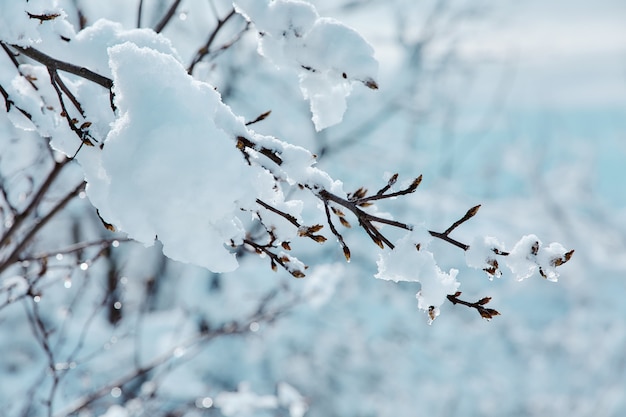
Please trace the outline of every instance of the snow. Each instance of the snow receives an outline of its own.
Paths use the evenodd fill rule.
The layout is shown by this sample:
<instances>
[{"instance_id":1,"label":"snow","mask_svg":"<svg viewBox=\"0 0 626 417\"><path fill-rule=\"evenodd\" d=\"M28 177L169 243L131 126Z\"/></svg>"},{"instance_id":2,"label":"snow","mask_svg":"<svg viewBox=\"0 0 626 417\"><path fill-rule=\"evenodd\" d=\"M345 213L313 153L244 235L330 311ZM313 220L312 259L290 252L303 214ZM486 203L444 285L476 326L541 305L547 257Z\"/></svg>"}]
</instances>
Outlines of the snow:
<instances>
[{"instance_id":1,"label":"snow","mask_svg":"<svg viewBox=\"0 0 626 417\"><path fill-rule=\"evenodd\" d=\"M45 38L52 36L69 36L72 32L72 27L65 21L66 13L60 8L57 0L32 0L27 2L13 1L8 1L0 2L0 38L4 42L26 47L39 43ZM56 17L52 19L42 20L29 17L29 13L36 16L40 16L44 19L47 15Z\"/></svg>"},{"instance_id":2,"label":"snow","mask_svg":"<svg viewBox=\"0 0 626 417\"><path fill-rule=\"evenodd\" d=\"M255 411L262 409L274 409L278 407L278 400L275 396L267 395L259 395L252 392L249 383L242 382L239 386L237 392L221 392L215 399L215 405L218 406L225 417L236 416L243 417L255 415Z\"/></svg>"},{"instance_id":3,"label":"snow","mask_svg":"<svg viewBox=\"0 0 626 417\"><path fill-rule=\"evenodd\" d=\"M259 53L269 59L279 68L291 68L299 74L301 91L305 99L309 100L315 129L319 131L341 122L347 107L346 98L351 94L353 82L359 82L371 88L377 88L375 79L378 71L378 63L374 57L374 49L359 33L338 21L331 18L319 17L315 8L310 3L294 0L239 0L234 2L237 11L255 24L259 34Z\"/></svg>"},{"instance_id":4,"label":"snow","mask_svg":"<svg viewBox=\"0 0 626 417\"><path fill-rule=\"evenodd\" d=\"M426 311L433 310L435 317L439 314L439 308L446 300L446 296L457 293L460 284L456 279L459 270L451 269L447 272L442 271L435 260L433 253L427 250L429 238L425 238L424 228L417 228L398 241L393 249L381 254L377 262L378 272L375 277L384 280L388 280L396 282L404 281L411 282L419 282L422 286L416 296L418 300L418 308Z\"/></svg>"},{"instance_id":5,"label":"snow","mask_svg":"<svg viewBox=\"0 0 626 417\"><path fill-rule=\"evenodd\" d=\"M501 273L499 269L495 267L498 257L495 252L505 252L504 245L498 241L498 239L492 236L486 236L484 237L477 237L470 243L469 248L465 253L465 256L467 265L473 268L492 271L494 273L487 272L489 279L493 279L493 277L501 277Z\"/></svg>"}]
</instances>

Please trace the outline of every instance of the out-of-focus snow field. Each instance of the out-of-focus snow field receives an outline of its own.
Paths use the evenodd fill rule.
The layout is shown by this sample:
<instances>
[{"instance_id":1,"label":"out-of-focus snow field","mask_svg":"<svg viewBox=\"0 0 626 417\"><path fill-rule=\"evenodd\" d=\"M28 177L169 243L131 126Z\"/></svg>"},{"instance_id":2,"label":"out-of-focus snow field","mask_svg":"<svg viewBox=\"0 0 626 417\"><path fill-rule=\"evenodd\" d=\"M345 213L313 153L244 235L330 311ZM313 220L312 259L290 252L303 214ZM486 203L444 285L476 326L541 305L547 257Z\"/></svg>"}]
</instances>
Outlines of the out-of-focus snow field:
<instances>
[{"instance_id":1,"label":"out-of-focus snow field","mask_svg":"<svg viewBox=\"0 0 626 417\"><path fill-rule=\"evenodd\" d=\"M480 273L461 281L464 294L494 295L493 306L504 314L487 324L462 309L443 306L441 317L426 331L420 323L399 329L405 344L385 358L399 374L412 373L411 379L398 378L397 394L405 396L392 403L400 415L486 415L618 416L626 412L626 353L626 185L626 3L608 0L599 2L567 1L500 2L491 4L470 23L449 26L462 33L454 39L457 56L448 57L452 66L457 58L468 70L455 77L442 77L440 87L450 99L450 103L433 102L441 108L422 125L412 130L380 131L372 141L369 155L344 154L347 164L351 155L359 161L346 169L368 175L356 167L366 158L373 174L389 168L388 159L395 159L394 149L401 153L403 171L423 172L426 181L412 200L431 227L445 226L471 204L484 204L478 215L458 231L459 236L487 233L504 238L509 244L522 234L533 231L545 239L555 240L577 250L571 264L564 268L558 285L536 279L515 284L505 277L489 286ZM373 42L382 66L381 90L392 87L399 79L384 76L396 73L397 44L388 43L390 28L381 23L388 10L381 6L375 14L345 19ZM421 25L424 17L415 12L407 17L411 24ZM377 311L371 311L371 323L376 323ZM424 86L424 96L434 86Z\"/></svg>"},{"instance_id":2,"label":"out-of-focus snow field","mask_svg":"<svg viewBox=\"0 0 626 417\"><path fill-rule=\"evenodd\" d=\"M298 387L310 384L311 415L462 416L618 416L626 412L626 308L622 299L626 294L626 82L626 6L619 1L587 2L502 2L475 6L474 13L455 15L455 10L470 6L452 2L432 19L433 32L422 62L416 64L399 45L395 33L399 15L406 21L409 42L419 38L434 3L420 5L410 1L385 4L341 9L331 1L317 1L320 15L333 15L360 31L374 45L381 67L379 102L370 92L354 91L343 124L312 136L297 123L284 124L279 116L295 110L275 106L273 116L260 129L274 130L314 150L333 149L319 166L346 182L346 190L383 183L383 174L399 170L402 179L424 173L424 183L395 216L406 221L423 221L431 228L444 229L474 204L483 203L478 215L453 233L463 242L483 234L495 235L510 246L526 233L535 233L547 243L557 241L577 251L556 284L536 278L517 284L507 275L490 283L482 273L465 269L458 275L465 298L493 296L492 306L504 314L488 323L461 306L444 305L440 316L430 328L416 308L415 287L373 281L368 272L375 269L368 242L363 243L349 268L341 268L342 277L330 302L310 315L303 313L284 319L260 345L281 346L280 350L261 349L258 360ZM463 262L461 255L445 244L438 244L437 256L443 267L455 267ZM245 94L233 96L232 107L247 109ZM401 111L387 119L384 104ZM365 121L371 115L380 115L381 121ZM350 236L352 242L362 236L357 231Z\"/></svg>"}]
</instances>

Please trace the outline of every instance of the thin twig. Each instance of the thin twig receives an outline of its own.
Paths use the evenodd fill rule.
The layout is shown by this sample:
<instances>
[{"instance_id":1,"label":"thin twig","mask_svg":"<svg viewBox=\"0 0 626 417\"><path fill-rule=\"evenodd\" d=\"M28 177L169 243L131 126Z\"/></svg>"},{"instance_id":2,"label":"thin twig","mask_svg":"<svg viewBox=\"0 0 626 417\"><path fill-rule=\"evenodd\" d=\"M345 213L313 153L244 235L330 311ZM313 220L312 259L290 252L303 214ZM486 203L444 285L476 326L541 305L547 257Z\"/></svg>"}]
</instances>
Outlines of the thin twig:
<instances>
[{"instance_id":1,"label":"thin twig","mask_svg":"<svg viewBox=\"0 0 626 417\"><path fill-rule=\"evenodd\" d=\"M139 0L138 8L137 13L136 28L141 28L141 23L143 11L143 0Z\"/></svg>"},{"instance_id":2,"label":"thin twig","mask_svg":"<svg viewBox=\"0 0 626 417\"><path fill-rule=\"evenodd\" d=\"M301 226L295 217L287 213L281 211L273 207L259 199L256 199L257 204L258 204L270 211L271 211L279 215L284 218L296 227L300 229Z\"/></svg>"},{"instance_id":3,"label":"thin twig","mask_svg":"<svg viewBox=\"0 0 626 417\"><path fill-rule=\"evenodd\" d=\"M56 162L52 169L29 204L14 220L10 228L5 233L0 241L0 248L6 245L16 231L26 219L37 207L55 179L57 178L61 171L69 161L69 159L65 159L60 162Z\"/></svg>"},{"instance_id":4,"label":"thin twig","mask_svg":"<svg viewBox=\"0 0 626 417\"><path fill-rule=\"evenodd\" d=\"M133 240L129 238L106 238L95 241L80 242L62 249L21 257L20 257L19 261L35 261L59 255L65 255L81 251L85 249L97 246L101 246L105 248L111 247L114 242L129 242Z\"/></svg>"},{"instance_id":5,"label":"thin twig","mask_svg":"<svg viewBox=\"0 0 626 417\"><path fill-rule=\"evenodd\" d=\"M155 25L154 30L156 33L160 33L166 26L170 21L174 15L178 6L179 6L181 0L175 0L166 13L159 22Z\"/></svg>"},{"instance_id":6,"label":"thin twig","mask_svg":"<svg viewBox=\"0 0 626 417\"><path fill-rule=\"evenodd\" d=\"M0 265L0 273L17 261L22 250L29 244L32 239L41 228L47 224L49 220L53 217L70 201L82 191L83 191L87 183L83 181L60 201L43 217L42 217L22 239L19 244L15 247L11 253Z\"/></svg>"},{"instance_id":7,"label":"thin twig","mask_svg":"<svg viewBox=\"0 0 626 417\"><path fill-rule=\"evenodd\" d=\"M216 26L210 34L206 42L196 53L187 71L191 75L195 67L205 56L209 54L212 45L216 38L218 33L222 29L226 22L237 14L234 8L223 18L218 20Z\"/></svg>"}]
</instances>

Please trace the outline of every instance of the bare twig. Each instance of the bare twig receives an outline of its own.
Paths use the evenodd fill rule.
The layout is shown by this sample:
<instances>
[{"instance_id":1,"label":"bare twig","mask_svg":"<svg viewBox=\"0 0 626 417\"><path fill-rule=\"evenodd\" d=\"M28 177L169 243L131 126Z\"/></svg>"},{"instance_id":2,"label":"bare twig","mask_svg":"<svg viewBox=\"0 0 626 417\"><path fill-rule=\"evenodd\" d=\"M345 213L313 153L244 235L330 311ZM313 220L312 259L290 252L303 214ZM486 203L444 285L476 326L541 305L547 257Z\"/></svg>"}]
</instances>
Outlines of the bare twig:
<instances>
[{"instance_id":1,"label":"bare twig","mask_svg":"<svg viewBox=\"0 0 626 417\"><path fill-rule=\"evenodd\" d=\"M160 33L166 26L171 20L175 13L177 8L182 0L175 0L170 7L166 13L159 22L155 25L154 30L156 33ZM138 23L139 25L139 21L138 19Z\"/></svg>"},{"instance_id":2,"label":"bare twig","mask_svg":"<svg viewBox=\"0 0 626 417\"><path fill-rule=\"evenodd\" d=\"M283 162L278 152L264 147L259 146L250 140L242 136L238 136L236 147L240 150L247 156L245 149L249 148L254 150L260 153L268 158L278 166L282 165Z\"/></svg>"},{"instance_id":3,"label":"bare twig","mask_svg":"<svg viewBox=\"0 0 626 417\"><path fill-rule=\"evenodd\" d=\"M137 28L141 28L141 23L143 11L143 0L139 0L137 12L137 16L136 25Z\"/></svg>"},{"instance_id":4,"label":"bare twig","mask_svg":"<svg viewBox=\"0 0 626 417\"><path fill-rule=\"evenodd\" d=\"M0 240L0 248L6 245L13 236L17 230L22 224L38 206L44 196L49 189L51 185L58 176L63 168L65 167L70 160L66 159L60 162L56 162L52 169L29 204L13 221L13 223L9 229L5 233Z\"/></svg>"},{"instance_id":5,"label":"bare twig","mask_svg":"<svg viewBox=\"0 0 626 417\"><path fill-rule=\"evenodd\" d=\"M62 249L21 257L20 256L19 261L35 261L59 255L66 255L81 251L88 248L100 246L103 249L111 247L116 242L122 243L123 242L130 242L133 240L129 238L106 238L101 240L83 242L77 243Z\"/></svg>"},{"instance_id":6,"label":"bare twig","mask_svg":"<svg viewBox=\"0 0 626 417\"><path fill-rule=\"evenodd\" d=\"M227 21L237 14L234 8L223 18L218 19L216 26L210 34L206 42L196 53L190 65L186 71L191 75L195 67L204 57L210 53L210 49L217 36L219 32L224 26Z\"/></svg>"},{"instance_id":7,"label":"bare twig","mask_svg":"<svg viewBox=\"0 0 626 417\"><path fill-rule=\"evenodd\" d=\"M268 311L266 305L260 306L254 314L239 322L228 322L217 328L206 331L181 343L144 365L136 368L127 374L106 384L80 399L55 415L55 417L64 417L76 414L90 406L93 402L109 394L113 388L122 387L144 376L165 365L178 366L191 359L200 352L204 345L220 337L245 335L251 332L252 323L271 323L281 316L285 314L298 303L298 298L274 309ZM272 298L268 296L263 299L266 303ZM186 353L181 357L175 353L184 352Z\"/></svg>"},{"instance_id":8,"label":"bare twig","mask_svg":"<svg viewBox=\"0 0 626 417\"><path fill-rule=\"evenodd\" d=\"M257 204L258 204L270 211L271 211L279 215L284 218L296 227L300 229L301 226L295 217L287 213L281 211L275 208L259 199L256 199Z\"/></svg>"},{"instance_id":9,"label":"bare twig","mask_svg":"<svg viewBox=\"0 0 626 417\"><path fill-rule=\"evenodd\" d=\"M0 265L0 273L5 272L3 271L18 260L22 251L31 241L34 236L38 233L40 229L48 223L50 219L56 215L62 208L82 191L84 190L86 184L84 181L79 184L61 200L43 217L31 228L16 246L8 257Z\"/></svg>"},{"instance_id":10,"label":"bare twig","mask_svg":"<svg viewBox=\"0 0 626 417\"><path fill-rule=\"evenodd\" d=\"M462 300L458 298L462 293L457 291L454 295L448 295L447 298L453 305L460 304L472 308L476 309L483 319L490 320L494 317L500 315L498 311L494 309L483 307L491 301L491 297L484 297L479 300L475 302L469 302Z\"/></svg>"}]
</instances>

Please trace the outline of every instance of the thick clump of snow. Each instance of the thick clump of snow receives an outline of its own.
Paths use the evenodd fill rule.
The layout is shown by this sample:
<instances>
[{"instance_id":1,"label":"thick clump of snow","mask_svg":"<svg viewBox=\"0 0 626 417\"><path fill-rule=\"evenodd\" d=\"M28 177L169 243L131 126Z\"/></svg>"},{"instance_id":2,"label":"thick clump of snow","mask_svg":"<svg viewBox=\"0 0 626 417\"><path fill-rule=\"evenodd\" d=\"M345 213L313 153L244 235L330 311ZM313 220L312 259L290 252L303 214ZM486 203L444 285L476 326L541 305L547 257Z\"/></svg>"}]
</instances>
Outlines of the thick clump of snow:
<instances>
[{"instance_id":1,"label":"thick clump of snow","mask_svg":"<svg viewBox=\"0 0 626 417\"><path fill-rule=\"evenodd\" d=\"M157 239L163 243L163 253L174 259L199 265L217 272L233 270L237 267L235 256L225 244L241 244L245 231L240 217L241 209L253 209L257 196L272 203L282 199L269 172L257 166L247 166L235 144L236 134L247 132L243 122L235 117L221 101L220 96L210 85L196 81L186 73L182 65L173 56L128 42L108 48L114 83L115 103L118 109L118 116L104 142L99 170L84 164L88 185L88 195L103 217L136 240L148 244Z\"/></svg>"},{"instance_id":2,"label":"thick clump of snow","mask_svg":"<svg viewBox=\"0 0 626 417\"><path fill-rule=\"evenodd\" d=\"M552 281L558 281L559 274L556 268L559 264L557 260L565 258L567 251L560 243L554 242L545 247L536 235L531 234L523 237L515 245L506 260L506 264L519 281L530 277L538 271L543 278Z\"/></svg>"},{"instance_id":3,"label":"thick clump of snow","mask_svg":"<svg viewBox=\"0 0 626 417\"><path fill-rule=\"evenodd\" d=\"M468 266L486 271L490 279L501 276L497 259L500 258L510 270L515 278L520 281L530 277L537 273L544 278L550 281L558 281L559 274L556 268L567 259L568 251L560 243L554 242L545 247L536 235L531 234L522 237L514 246L510 252L505 251L505 246L493 237L476 237L466 252L466 262Z\"/></svg>"},{"instance_id":4,"label":"thick clump of snow","mask_svg":"<svg viewBox=\"0 0 626 417\"><path fill-rule=\"evenodd\" d=\"M428 244L432 238L427 234L423 228L416 228L398 241L393 250L387 250L379 256L378 264L378 272L375 277L384 280L395 281L418 282L422 285L420 290L417 294L418 307L423 310L431 312L431 320L439 314L439 307L447 300L447 295L457 293L460 284L456 279L459 270L452 269L448 272L442 271L436 262L433 253L427 250Z\"/></svg>"},{"instance_id":5,"label":"thick clump of snow","mask_svg":"<svg viewBox=\"0 0 626 417\"><path fill-rule=\"evenodd\" d=\"M371 88L378 88L375 80L378 70L378 63L374 57L374 51L370 44L357 32L336 20L319 16L315 8L311 4L295 0L236 0L235 4L236 10L255 25L259 33L259 42L258 51L280 68L292 68L299 74L301 91L305 99L309 99L313 123L318 131L341 122L346 109L346 99L352 91L353 82L360 82Z\"/></svg>"}]
</instances>

